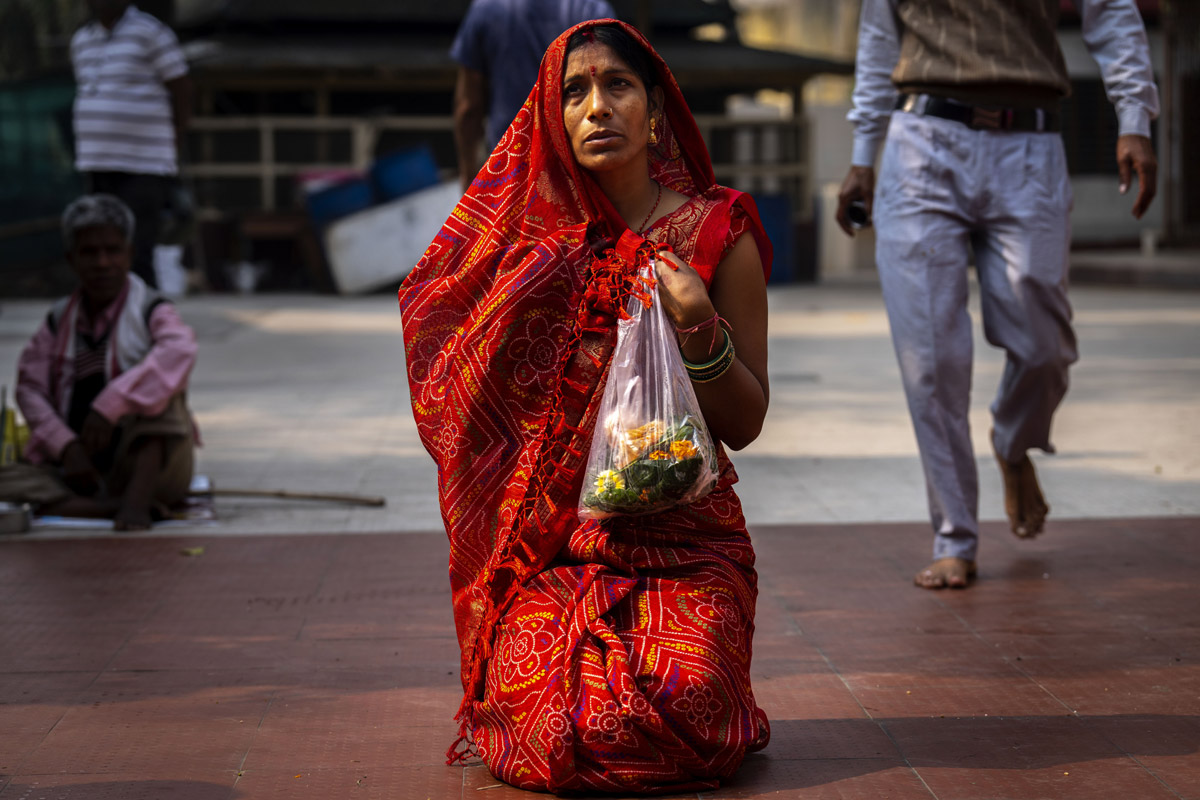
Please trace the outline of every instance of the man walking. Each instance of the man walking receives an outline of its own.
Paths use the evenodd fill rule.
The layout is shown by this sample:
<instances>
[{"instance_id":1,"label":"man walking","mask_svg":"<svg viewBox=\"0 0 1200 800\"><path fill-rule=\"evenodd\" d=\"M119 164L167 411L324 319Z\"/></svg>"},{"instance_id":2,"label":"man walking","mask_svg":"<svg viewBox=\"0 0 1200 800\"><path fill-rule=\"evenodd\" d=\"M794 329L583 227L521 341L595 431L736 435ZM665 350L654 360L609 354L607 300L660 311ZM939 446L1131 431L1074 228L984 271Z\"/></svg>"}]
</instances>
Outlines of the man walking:
<instances>
[{"instance_id":1,"label":"man walking","mask_svg":"<svg viewBox=\"0 0 1200 800\"><path fill-rule=\"evenodd\" d=\"M1060 0L863 0L851 119L855 129L852 164L840 191L837 221L851 235L850 204L864 203L878 230L876 258L896 351L923 464L935 541L932 564L915 574L916 585L931 589L966 587L975 575L978 532L978 481L968 422L973 333L967 309L969 248L975 255L986 340L1006 351L1006 367L992 407L992 445L1004 482L1006 511L1014 534L1025 539L1041 533L1048 509L1027 450L1054 451L1050 439L1051 417L1067 390L1067 369L1077 358L1067 287L1071 191L1059 126L1058 105L1071 86L1056 36ZM1132 214L1140 219L1155 195L1156 161L1149 134L1158 106L1145 30L1133 0L1077 0L1084 40L1097 62L1120 121L1117 156L1122 194L1136 172L1138 188ZM880 141L884 144L877 189L873 166Z\"/></svg>"},{"instance_id":2,"label":"man walking","mask_svg":"<svg viewBox=\"0 0 1200 800\"><path fill-rule=\"evenodd\" d=\"M469 187L482 163L480 147L482 141L490 153L521 108L537 78L541 60L547 47L562 32L575 24L592 19L616 17L608 0L472 0L451 48L450 55L459 64L454 97L454 128L461 184L464 191ZM484 140L484 118L488 121Z\"/></svg>"},{"instance_id":3,"label":"man walking","mask_svg":"<svg viewBox=\"0 0 1200 800\"><path fill-rule=\"evenodd\" d=\"M128 0L86 0L93 19L76 32L69 47L77 86L74 114L76 145L76 168L87 176L88 192L110 194L120 198L135 213L136 225L133 249L133 271L152 288L156 286L153 257L170 180L178 171L177 153L190 115L191 94L187 65L174 33L164 23L132 6Z\"/></svg>"}]
</instances>

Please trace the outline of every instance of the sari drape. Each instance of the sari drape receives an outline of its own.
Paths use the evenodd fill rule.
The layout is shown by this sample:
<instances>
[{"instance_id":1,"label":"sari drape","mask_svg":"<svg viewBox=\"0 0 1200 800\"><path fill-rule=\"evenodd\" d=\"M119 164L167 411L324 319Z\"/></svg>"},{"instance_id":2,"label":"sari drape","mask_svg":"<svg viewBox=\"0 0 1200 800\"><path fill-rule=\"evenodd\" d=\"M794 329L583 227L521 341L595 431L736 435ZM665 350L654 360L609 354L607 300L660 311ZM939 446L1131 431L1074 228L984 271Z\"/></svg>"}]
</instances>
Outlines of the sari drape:
<instances>
[{"instance_id":1,"label":"sari drape","mask_svg":"<svg viewBox=\"0 0 1200 800\"><path fill-rule=\"evenodd\" d=\"M530 98L399 292L413 411L422 442L437 464L440 509L450 542L450 577L464 691L461 729L497 777L523 788L548 790L671 791L710 787L737 767L748 748L765 743L766 722L749 689L749 666L756 577L732 467L721 453L722 476L714 493L692 506L647 517L580 522L576 514L584 464L616 336L616 317L649 250L625 225L592 179L575 164L563 125L561 83L567 41L574 31L601 24L619 25L651 53L665 97L659 143L650 149L650 176L693 199L654 226L646 238L668 242L708 280L738 236L751 233L768 268L771 249L750 197L716 185L704 143L670 71L635 29L610 19L585 23L566 32L549 47Z\"/></svg>"}]
</instances>

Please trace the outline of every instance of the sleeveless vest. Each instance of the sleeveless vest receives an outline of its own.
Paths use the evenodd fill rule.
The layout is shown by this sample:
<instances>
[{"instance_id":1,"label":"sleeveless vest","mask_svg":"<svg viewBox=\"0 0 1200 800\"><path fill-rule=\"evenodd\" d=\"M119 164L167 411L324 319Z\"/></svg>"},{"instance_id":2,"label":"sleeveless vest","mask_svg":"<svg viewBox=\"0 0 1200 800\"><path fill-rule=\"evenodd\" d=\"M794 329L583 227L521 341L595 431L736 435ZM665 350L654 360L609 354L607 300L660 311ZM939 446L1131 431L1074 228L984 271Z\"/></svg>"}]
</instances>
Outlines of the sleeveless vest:
<instances>
[{"instance_id":1,"label":"sleeveless vest","mask_svg":"<svg viewBox=\"0 0 1200 800\"><path fill-rule=\"evenodd\" d=\"M1069 75L1055 34L1060 11L1059 0L897 0L896 9L902 27L899 58L891 79L901 92L937 94L979 104L1009 107L1039 107L1053 109L1070 91Z\"/></svg>"},{"instance_id":2,"label":"sleeveless vest","mask_svg":"<svg viewBox=\"0 0 1200 800\"><path fill-rule=\"evenodd\" d=\"M122 308L113 326L113 331L105 343L105 377L106 383L143 360L154 346L149 327L149 318L158 305L170 301L148 285L133 272L128 277L128 291ZM52 390L58 412L65 418L69 411L74 382L74 370L76 339L75 331L82 298L81 292L77 291L55 302L47 316L47 325L55 337L55 381Z\"/></svg>"}]
</instances>

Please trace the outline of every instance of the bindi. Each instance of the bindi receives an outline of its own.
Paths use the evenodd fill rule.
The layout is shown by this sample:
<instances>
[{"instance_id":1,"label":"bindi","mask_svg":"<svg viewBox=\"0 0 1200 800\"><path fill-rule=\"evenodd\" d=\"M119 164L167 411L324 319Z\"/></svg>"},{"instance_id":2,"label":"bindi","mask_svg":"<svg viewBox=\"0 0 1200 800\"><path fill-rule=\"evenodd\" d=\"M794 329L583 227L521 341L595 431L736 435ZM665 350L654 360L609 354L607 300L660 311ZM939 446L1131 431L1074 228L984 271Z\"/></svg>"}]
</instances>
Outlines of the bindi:
<instances>
[{"instance_id":1,"label":"bindi","mask_svg":"<svg viewBox=\"0 0 1200 800\"><path fill-rule=\"evenodd\" d=\"M591 66L590 67L590 73L593 77L595 76L597 71L595 66L593 65Z\"/></svg>"}]
</instances>

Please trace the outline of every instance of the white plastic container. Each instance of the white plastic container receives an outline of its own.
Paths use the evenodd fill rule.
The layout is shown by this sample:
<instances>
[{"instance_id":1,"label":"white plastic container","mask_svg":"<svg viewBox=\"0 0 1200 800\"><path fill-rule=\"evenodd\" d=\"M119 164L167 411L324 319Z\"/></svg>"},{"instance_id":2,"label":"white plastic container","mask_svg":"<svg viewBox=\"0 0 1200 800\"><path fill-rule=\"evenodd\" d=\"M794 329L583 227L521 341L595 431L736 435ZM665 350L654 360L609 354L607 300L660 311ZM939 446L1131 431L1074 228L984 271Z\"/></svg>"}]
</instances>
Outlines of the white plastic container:
<instances>
[{"instance_id":1,"label":"white plastic container","mask_svg":"<svg viewBox=\"0 0 1200 800\"><path fill-rule=\"evenodd\" d=\"M461 190L457 181L448 181L338 220L326 229L324 239L331 274L337 291L342 294L362 293L398 284L417 263L461 197Z\"/></svg>"},{"instance_id":2,"label":"white plastic container","mask_svg":"<svg viewBox=\"0 0 1200 800\"><path fill-rule=\"evenodd\" d=\"M186 294L187 286L187 273L182 264L183 247L179 245L156 245L153 254L153 265L159 291L168 297L181 297Z\"/></svg>"}]
</instances>

